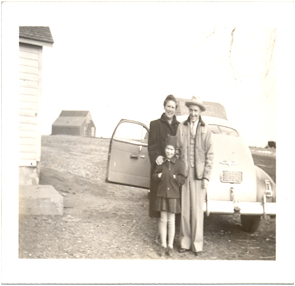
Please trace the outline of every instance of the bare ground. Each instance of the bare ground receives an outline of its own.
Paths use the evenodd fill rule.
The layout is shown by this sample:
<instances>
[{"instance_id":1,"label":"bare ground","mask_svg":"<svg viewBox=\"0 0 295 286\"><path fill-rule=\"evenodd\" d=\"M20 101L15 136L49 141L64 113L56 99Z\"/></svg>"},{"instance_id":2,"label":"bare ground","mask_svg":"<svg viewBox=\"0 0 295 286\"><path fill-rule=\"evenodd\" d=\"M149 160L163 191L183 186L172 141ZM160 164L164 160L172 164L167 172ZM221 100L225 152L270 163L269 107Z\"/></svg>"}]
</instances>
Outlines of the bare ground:
<instances>
[{"instance_id":1,"label":"bare ground","mask_svg":"<svg viewBox=\"0 0 295 286\"><path fill-rule=\"evenodd\" d=\"M109 139L86 138L67 136L43 136L42 141L41 175L40 184L52 185L64 197L64 216L33 216L19 215L19 258L54 258L71 259L75 258L100 259L159 259L157 246L154 241L157 230L156 219L148 218L148 205L147 190L106 183L105 180ZM276 218L262 219L258 232L251 234L244 232L241 227L239 215L234 215L211 215L205 218L204 227L204 250L201 256L196 257L190 252L181 255L175 251L173 259L226 260L276 260ZM251 148L255 163L270 174L275 181L275 152L266 153L261 149ZM175 250L178 246L178 238L176 234ZM177 219L177 231L179 224Z\"/></svg>"}]
</instances>

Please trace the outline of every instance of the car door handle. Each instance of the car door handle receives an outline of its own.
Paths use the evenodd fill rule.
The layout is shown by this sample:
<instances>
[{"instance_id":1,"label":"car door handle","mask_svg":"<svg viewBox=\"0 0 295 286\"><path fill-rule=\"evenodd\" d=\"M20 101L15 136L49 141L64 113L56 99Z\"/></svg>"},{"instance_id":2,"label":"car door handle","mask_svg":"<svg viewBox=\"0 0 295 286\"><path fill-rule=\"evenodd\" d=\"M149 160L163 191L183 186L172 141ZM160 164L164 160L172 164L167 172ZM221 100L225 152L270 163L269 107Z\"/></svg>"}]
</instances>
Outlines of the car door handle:
<instances>
[{"instance_id":1,"label":"car door handle","mask_svg":"<svg viewBox=\"0 0 295 286\"><path fill-rule=\"evenodd\" d=\"M145 157L145 155L140 155L140 158L144 159Z\"/></svg>"},{"instance_id":2,"label":"car door handle","mask_svg":"<svg viewBox=\"0 0 295 286\"><path fill-rule=\"evenodd\" d=\"M129 158L134 159L138 159L138 155L133 154L129 156L131 157Z\"/></svg>"}]
</instances>

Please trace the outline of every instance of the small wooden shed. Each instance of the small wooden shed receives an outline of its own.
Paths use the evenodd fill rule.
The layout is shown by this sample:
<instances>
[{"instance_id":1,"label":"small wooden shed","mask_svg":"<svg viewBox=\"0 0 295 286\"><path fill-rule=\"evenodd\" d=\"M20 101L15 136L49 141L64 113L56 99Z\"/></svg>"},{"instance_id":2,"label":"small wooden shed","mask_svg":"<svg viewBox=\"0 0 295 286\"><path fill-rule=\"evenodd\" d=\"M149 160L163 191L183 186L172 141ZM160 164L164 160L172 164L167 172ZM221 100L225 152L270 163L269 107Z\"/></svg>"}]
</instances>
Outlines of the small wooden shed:
<instances>
[{"instance_id":1,"label":"small wooden shed","mask_svg":"<svg viewBox=\"0 0 295 286\"><path fill-rule=\"evenodd\" d=\"M41 154L41 122L40 111L41 97L42 75L42 56L43 46L47 46L52 47L54 42L49 27L31 26L19 27L19 174L20 184L24 185L37 184L39 183L39 166Z\"/></svg>"},{"instance_id":2,"label":"small wooden shed","mask_svg":"<svg viewBox=\"0 0 295 286\"><path fill-rule=\"evenodd\" d=\"M90 111L63 110L55 121L52 125L52 135L62 134L86 137L95 137L96 129L95 125L92 119Z\"/></svg>"}]
</instances>

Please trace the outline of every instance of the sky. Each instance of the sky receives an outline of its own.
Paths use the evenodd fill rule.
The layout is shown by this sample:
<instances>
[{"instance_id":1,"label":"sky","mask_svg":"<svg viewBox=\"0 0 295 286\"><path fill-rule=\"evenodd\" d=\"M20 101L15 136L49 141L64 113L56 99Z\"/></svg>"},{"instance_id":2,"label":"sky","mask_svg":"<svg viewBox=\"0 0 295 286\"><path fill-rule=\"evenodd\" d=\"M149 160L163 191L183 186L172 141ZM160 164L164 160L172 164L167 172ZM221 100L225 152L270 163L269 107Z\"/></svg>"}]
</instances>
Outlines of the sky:
<instances>
[{"instance_id":1,"label":"sky","mask_svg":"<svg viewBox=\"0 0 295 286\"><path fill-rule=\"evenodd\" d=\"M294 281L290 269L288 245L294 245L294 230L283 226L291 219L287 211L293 208L294 182L292 140L285 140L290 133L294 110L294 42L289 40L293 38L294 7L291 2L277 3L249 3L157 2L46 2L8 2L1 5L2 27L2 89L1 106L2 181L5 190L1 193L2 205L2 246L13 245L2 249L5 262L2 266L3 282L17 283L21 282L82 283L108 282L137 283L144 277L146 282L155 282L155 277L162 277L157 282L168 282L160 274L162 265L159 261L130 263L126 263L134 274L125 279L122 261L66 261L30 261L18 260L18 227L18 191L18 182L14 175L18 173L18 147L18 26L49 26L55 43L52 48L44 47L43 54L42 97L41 112L42 118L42 134L50 134L52 124L62 110L90 110L97 128L97 136L109 137L121 117L146 122L160 117L163 110L163 100L170 93L178 97L190 98L194 95L199 95L206 101L217 101L225 106L230 121L236 124L250 146L265 146L268 140L277 140L277 174L278 200L284 203L277 218L277 261L266 265L262 261L240 262L227 262L210 261L209 268L205 261L190 263L184 262L186 275L179 275L179 270L171 273L174 282L191 283L196 281L195 269L202 269L197 273L198 283L206 283L209 277L216 283L256 282L264 283L266 278L273 283ZM276 30L275 53L271 53L271 33ZM236 26L233 43L231 48L231 33ZM250 269L251 273L244 275L243 269ZM178 264L171 264L172 270L177 269ZM212 267L216 275L212 275Z\"/></svg>"},{"instance_id":2,"label":"sky","mask_svg":"<svg viewBox=\"0 0 295 286\"><path fill-rule=\"evenodd\" d=\"M161 6L146 13L151 4L129 5L136 8L128 9L124 6L115 8L110 5L95 10L95 15L85 11L89 17L88 21L81 23L69 19L70 24L62 26L52 23L50 27L55 42L53 48L44 47L43 73L42 134L51 134L51 125L63 109L90 110L96 127L96 136L110 137L117 123L123 118L142 121L147 124L160 116L163 111L163 100L169 94L179 97L188 98L199 96L206 101L217 101L224 105L228 112L229 119L237 124L251 145L266 145L268 140L276 140L275 127L275 84L272 94L268 98L263 89L263 82L258 75L264 72L265 47L268 43L270 34L276 28L236 28L236 37L232 51L232 60L238 73L243 76L235 82L228 58L232 27L200 27L192 9L181 5L169 6L169 14L166 7ZM256 119L260 118L260 128L253 128L254 117L248 126L244 126L249 101L254 109ZM179 11L185 16L179 18ZM245 113L239 111L244 107ZM271 75L273 84L275 77ZM124 14L120 11L125 7ZM274 63L271 72L275 70ZM164 12L168 13L163 19ZM265 110L261 110L262 103Z\"/></svg>"},{"instance_id":3,"label":"sky","mask_svg":"<svg viewBox=\"0 0 295 286\"><path fill-rule=\"evenodd\" d=\"M55 3L17 3L18 19L19 25L38 25L49 26L54 40L53 47L43 47L42 98L41 110L42 118L42 134L46 135L51 134L51 126L62 110L90 110L95 124L97 137L110 137L119 120L123 118L137 120L148 125L150 121L159 118L163 111L163 101L168 94L184 98L199 96L205 101L217 101L225 106L229 120L235 123L249 145L264 147L270 139L276 141L276 43L271 40L276 38L276 21L263 22L257 21L247 25L237 16L243 12L243 7L237 7L237 14L232 18L223 18L219 10L227 4L218 3L203 5L197 2L99 2L77 3L57 2ZM233 42L230 35L235 28ZM269 67L267 80L264 78ZM273 53L270 61L270 48Z\"/></svg>"}]
</instances>

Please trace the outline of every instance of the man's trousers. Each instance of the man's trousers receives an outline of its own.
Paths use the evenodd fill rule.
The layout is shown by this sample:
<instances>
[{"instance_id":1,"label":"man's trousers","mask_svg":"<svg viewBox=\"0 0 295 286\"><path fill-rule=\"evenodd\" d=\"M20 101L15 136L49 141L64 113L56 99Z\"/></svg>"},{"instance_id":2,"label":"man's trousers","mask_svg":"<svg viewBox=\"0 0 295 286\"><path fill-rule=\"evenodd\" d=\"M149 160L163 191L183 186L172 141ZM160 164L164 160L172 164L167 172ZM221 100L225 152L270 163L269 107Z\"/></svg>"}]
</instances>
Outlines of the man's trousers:
<instances>
[{"instance_id":1,"label":"man's trousers","mask_svg":"<svg viewBox=\"0 0 295 286\"><path fill-rule=\"evenodd\" d=\"M202 187L202 180L195 180L195 171L194 167L189 167L188 176L185 183L182 187L181 198L181 212L180 235L180 248L190 249L194 252L198 252L202 251L203 247L203 228L204 214L203 209L205 197L205 191Z\"/></svg>"}]
</instances>

